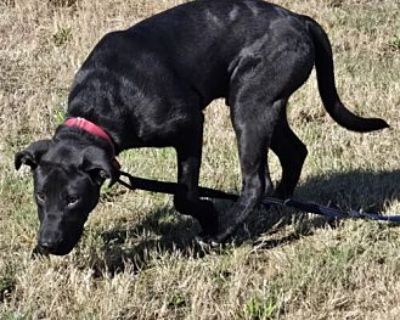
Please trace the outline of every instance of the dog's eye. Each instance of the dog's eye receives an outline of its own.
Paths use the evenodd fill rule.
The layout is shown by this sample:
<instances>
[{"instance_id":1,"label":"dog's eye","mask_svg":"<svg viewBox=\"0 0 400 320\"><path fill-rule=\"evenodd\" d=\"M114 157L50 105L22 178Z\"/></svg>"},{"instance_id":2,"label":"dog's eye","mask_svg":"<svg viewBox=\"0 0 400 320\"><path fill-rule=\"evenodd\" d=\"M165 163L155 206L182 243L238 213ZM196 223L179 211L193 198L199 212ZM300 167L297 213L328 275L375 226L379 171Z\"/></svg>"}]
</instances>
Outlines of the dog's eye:
<instances>
[{"instance_id":1,"label":"dog's eye","mask_svg":"<svg viewBox=\"0 0 400 320\"><path fill-rule=\"evenodd\" d=\"M67 199L67 205L68 207L72 207L79 203L80 199L80 197L76 196L68 196Z\"/></svg>"},{"instance_id":2,"label":"dog's eye","mask_svg":"<svg viewBox=\"0 0 400 320\"><path fill-rule=\"evenodd\" d=\"M42 204L45 203L46 199L46 196L44 192L37 192L36 194L36 198L38 202Z\"/></svg>"}]
</instances>

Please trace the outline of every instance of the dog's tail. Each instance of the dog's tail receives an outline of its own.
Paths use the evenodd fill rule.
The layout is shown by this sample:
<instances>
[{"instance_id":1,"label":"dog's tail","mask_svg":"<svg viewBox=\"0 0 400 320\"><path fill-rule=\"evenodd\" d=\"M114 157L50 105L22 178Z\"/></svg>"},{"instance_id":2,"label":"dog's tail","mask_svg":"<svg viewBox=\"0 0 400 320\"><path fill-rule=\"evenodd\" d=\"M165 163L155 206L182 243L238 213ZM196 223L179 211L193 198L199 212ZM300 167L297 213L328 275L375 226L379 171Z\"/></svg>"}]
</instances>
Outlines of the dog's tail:
<instances>
[{"instance_id":1,"label":"dog's tail","mask_svg":"<svg viewBox=\"0 0 400 320\"><path fill-rule=\"evenodd\" d=\"M335 83L333 57L331 45L327 35L320 25L311 18L304 16L308 25L311 34L313 38L315 49L315 62L319 91L325 108L331 117L340 125L350 130L360 132L367 132L390 127L383 119L375 118L363 118L354 114L347 109L340 100L336 88Z\"/></svg>"}]
</instances>

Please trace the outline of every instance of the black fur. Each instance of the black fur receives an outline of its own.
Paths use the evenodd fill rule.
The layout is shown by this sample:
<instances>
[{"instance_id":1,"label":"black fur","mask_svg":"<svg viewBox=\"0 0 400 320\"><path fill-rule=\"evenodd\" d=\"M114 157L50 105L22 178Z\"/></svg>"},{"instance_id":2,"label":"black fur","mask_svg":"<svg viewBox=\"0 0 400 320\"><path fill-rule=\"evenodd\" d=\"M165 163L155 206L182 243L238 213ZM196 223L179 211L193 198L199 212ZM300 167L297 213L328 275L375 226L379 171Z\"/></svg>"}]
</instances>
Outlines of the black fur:
<instances>
[{"instance_id":1,"label":"black fur","mask_svg":"<svg viewBox=\"0 0 400 320\"><path fill-rule=\"evenodd\" d=\"M298 181L308 150L289 127L286 117L286 105L290 95L307 80L315 64L320 92L326 110L341 125L351 130L365 132L388 127L382 119L363 119L348 111L341 102L336 91L331 48L327 35L317 23L308 17L295 14L278 6L256 0L203 0L188 3L154 16L126 30L109 33L100 40L77 74L69 96L67 117L83 117L103 127L115 141L117 153L130 148L171 146L176 149L178 161L178 179L186 188L174 196L174 205L179 212L194 216L200 223L205 233L223 242L261 201L263 195L271 192L272 186L267 165L267 152L270 147L278 156L283 169L282 180L275 192L280 197L291 196ZM60 126L51 141L33 145L16 156L17 168L24 162L34 170L35 190L41 224L38 245L53 254L64 254L70 251L79 239L87 217L98 201L99 189L104 177L114 178L116 173L112 165L112 150L107 143L78 129ZM229 221L219 225L218 215L211 202L198 199L198 184L202 147L203 123L203 111L214 99L223 97L230 109L233 126L237 136L243 184L241 196L228 212ZM71 199L79 198L78 204L70 206Z\"/></svg>"}]
</instances>

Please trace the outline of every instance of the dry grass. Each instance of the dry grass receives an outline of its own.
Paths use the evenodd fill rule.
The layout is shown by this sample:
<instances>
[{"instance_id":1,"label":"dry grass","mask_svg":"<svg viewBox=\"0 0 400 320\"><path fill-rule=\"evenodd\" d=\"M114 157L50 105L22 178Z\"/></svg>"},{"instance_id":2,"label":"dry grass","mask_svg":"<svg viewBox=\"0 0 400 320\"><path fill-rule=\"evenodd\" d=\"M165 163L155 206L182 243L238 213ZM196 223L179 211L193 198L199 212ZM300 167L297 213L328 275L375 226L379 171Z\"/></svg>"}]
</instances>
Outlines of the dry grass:
<instances>
[{"instance_id":1,"label":"dry grass","mask_svg":"<svg viewBox=\"0 0 400 320\"><path fill-rule=\"evenodd\" d=\"M30 254L34 245L37 222L32 196L32 182L28 171L14 172L12 154L34 139L50 136L62 117L68 91L74 73L91 48L105 32L124 27L180 2L173 0L92 1L86 0L0 0L0 168L0 319L13 319L398 319L400 314L399 228L383 224L349 221L331 226L312 217L290 218L292 212L272 210L256 212L239 234L240 244L205 254L191 245L191 238L198 228L194 220L175 214L170 197L141 192L131 193L118 187L105 191L102 200L88 222L84 238L68 257L32 260ZM354 207L400 213L400 138L399 131L400 81L400 6L397 0L283 0L274 2L314 17L325 27L334 45L338 87L344 101L360 114L384 117L392 126L392 130L372 134L358 135L338 127L322 110L314 77L291 99L290 117L293 128L306 143L310 151L297 192L298 197L324 203L334 201L344 208ZM207 123L201 181L205 185L226 190L238 190L240 178L234 140L226 109L219 101L207 110ZM135 174L169 180L175 180L175 155L171 149L129 151L120 157L125 168ZM271 166L275 180L280 177L276 158L271 156ZM222 210L227 203L217 203Z\"/></svg>"}]
</instances>

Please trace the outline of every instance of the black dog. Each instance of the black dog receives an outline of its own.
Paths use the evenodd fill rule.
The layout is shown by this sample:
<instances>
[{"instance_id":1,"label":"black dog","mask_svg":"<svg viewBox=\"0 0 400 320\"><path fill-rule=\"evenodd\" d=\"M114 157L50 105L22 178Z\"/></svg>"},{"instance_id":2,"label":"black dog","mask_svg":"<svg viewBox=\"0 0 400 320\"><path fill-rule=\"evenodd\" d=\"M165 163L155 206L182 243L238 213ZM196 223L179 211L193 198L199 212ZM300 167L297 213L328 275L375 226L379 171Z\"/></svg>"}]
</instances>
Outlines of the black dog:
<instances>
[{"instance_id":1,"label":"black dog","mask_svg":"<svg viewBox=\"0 0 400 320\"><path fill-rule=\"evenodd\" d=\"M272 184L266 164L269 147L277 154L283 169L282 180L274 193L280 197L290 197L298 181L307 152L306 148L289 127L286 117L286 105L290 95L307 80L315 64L320 94L327 112L341 125L351 130L365 132L389 127L382 119L366 119L358 117L346 109L339 99L335 86L331 45L323 29L309 17L295 14L278 6L256 0L202 0L188 3L154 16L126 30L109 33L98 43L77 74L69 96L67 117L69 122L59 127L51 140L38 141L16 155L15 163L17 170L23 163L33 168L35 196L41 223L38 244L42 251L53 254L68 254L78 241L89 213L97 205L101 185L106 178L116 181L119 169L114 165L114 156L128 148L173 146L176 150L178 162L178 182L185 186L184 191L177 193L174 198L175 207L180 213L193 216L200 222L204 233L221 242L237 228L260 202L264 194L270 193ZM219 223L218 215L211 202L198 199L198 184L202 147L203 121L203 109L215 99L224 97L230 109L233 126L237 136L243 184L241 195L228 213L229 223Z\"/></svg>"}]
</instances>

